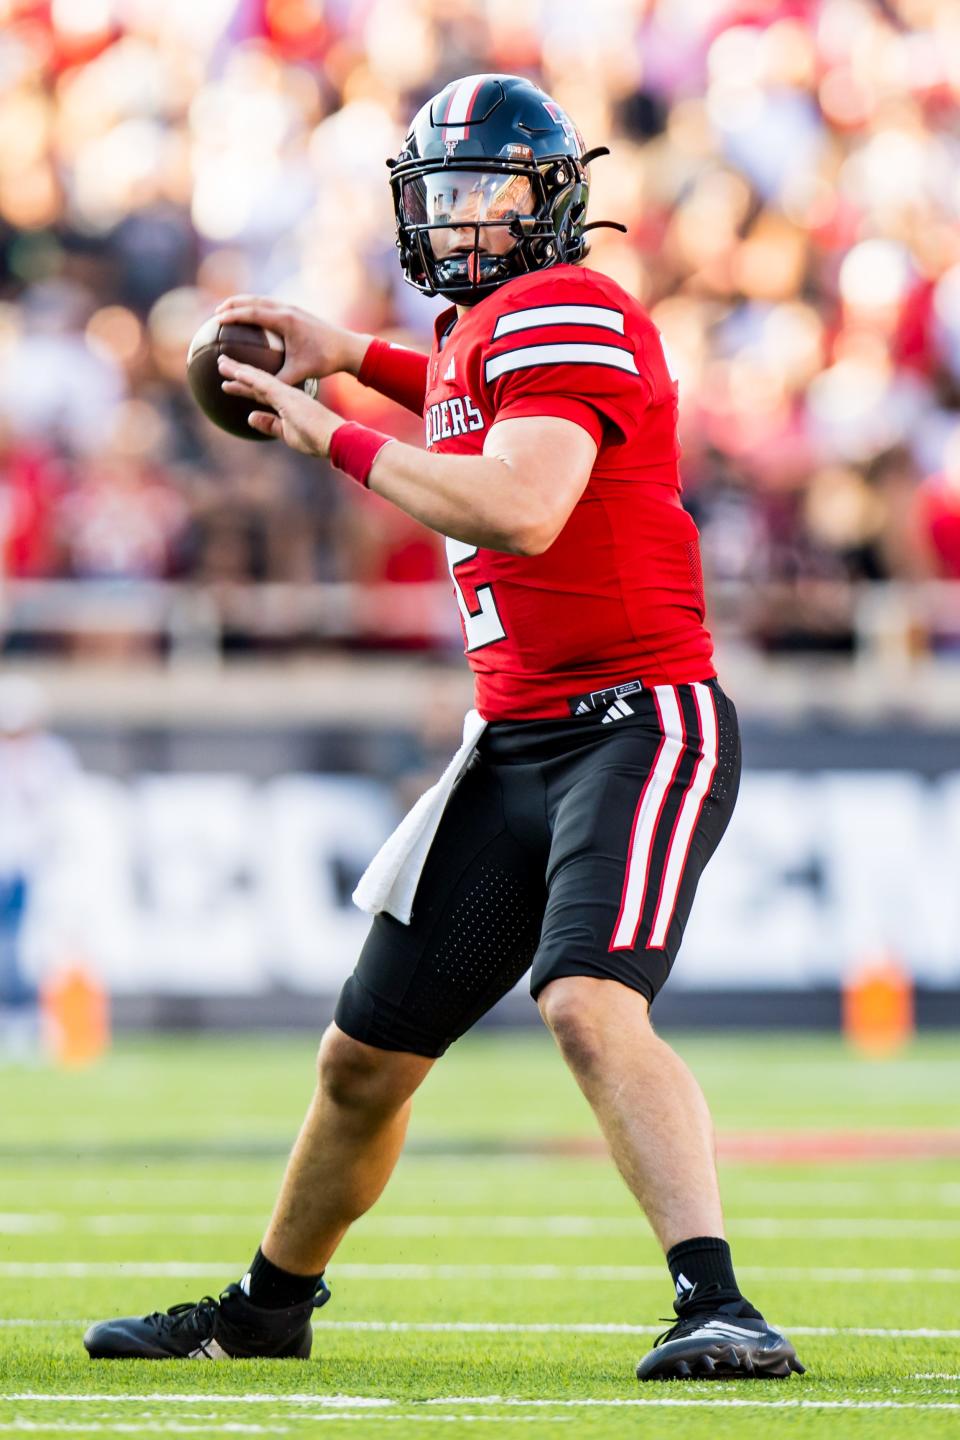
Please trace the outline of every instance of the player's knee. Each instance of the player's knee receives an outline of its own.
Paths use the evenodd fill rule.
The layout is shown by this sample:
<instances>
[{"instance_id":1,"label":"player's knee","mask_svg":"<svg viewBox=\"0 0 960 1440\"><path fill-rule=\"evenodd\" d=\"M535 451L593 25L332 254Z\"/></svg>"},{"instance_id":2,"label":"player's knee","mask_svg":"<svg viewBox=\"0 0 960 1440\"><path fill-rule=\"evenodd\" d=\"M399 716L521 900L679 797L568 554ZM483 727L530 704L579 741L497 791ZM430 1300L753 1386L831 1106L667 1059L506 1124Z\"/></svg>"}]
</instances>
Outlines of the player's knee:
<instances>
[{"instance_id":1,"label":"player's knee","mask_svg":"<svg viewBox=\"0 0 960 1440\"><path fill-rule=\"evenodd\" d=\"M632 1043L640 1045L655 1039L649 1020L647 999L641 994L613 981L585 976L567 976L549 982L538 995L538 1005L543 1018L553 1034L568 1064L576 1073L588 1073L601 1065L610 1034L625 1023L629 1024Z\"/></svg>"},{"instance_id":2,"label":"player's knee","mask_svg":"<svg viewBox=\"0 0 960 1440\"><path fill-rule=\"evenodd\" d=\"M575 1071L588 1071L593 1069L601 1058L603 1045L602 1012L591 987L598 983L585 977L574 976L556 979L544 987L537 1000L540 1012L565 1058Z\"/></svg>"},{"instance_id":3,"label":"player's knee","mask_svg":"<svg viewBox=\"0 0 960 1440\"><path fill-rule=\"evenodd\" d=\"M334 1024L329 1027L321 1043L318 1059L319 1087L323 1095L340 1108L379 1111L397 1109L405 1103L429 1068L430 1062L417 1057L380 1049L353 1039Z\"/></svg>"},{"instance_id":4,"label":"player's knee","mask_svg":"<svg viewBox=\"0 0 960 1440\"><path fill-rule=\"evenodd\" d=\"M335 1026L330 1026L323 1038L318 1058L319 1085L322 1093L336 1105L345 1108L365 1108L377 1105L385 1084L384 1063L387 1054L352 1038Z\"/></svg>"}]
</instances>

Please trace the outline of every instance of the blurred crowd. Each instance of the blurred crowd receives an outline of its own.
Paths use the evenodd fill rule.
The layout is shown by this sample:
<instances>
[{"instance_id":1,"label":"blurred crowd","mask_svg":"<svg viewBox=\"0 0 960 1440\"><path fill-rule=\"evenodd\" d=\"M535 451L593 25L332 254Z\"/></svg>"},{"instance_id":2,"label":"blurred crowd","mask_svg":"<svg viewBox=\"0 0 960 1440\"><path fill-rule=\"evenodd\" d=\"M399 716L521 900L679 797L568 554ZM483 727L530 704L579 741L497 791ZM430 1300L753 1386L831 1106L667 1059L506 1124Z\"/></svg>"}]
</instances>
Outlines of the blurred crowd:
<instances>
[{"instance_id":1,"label":"blurred crowd","mask_svg":"<svg viewBox=\"0 0 960 1440\"><path fill-rule=\"evenodd\" d=\"M0 0L0 575L19 578L184 579L217 591L250 581L432 580L445 574L439 546L413 523L312 460L216 432L184 390L187 342L221 297L241 290L282 296L351 326L427 346L435 306L404 285L396 261L386 166L417 107L452 77L503 70L534 76L571 112L590 145L608 143L613 155L593 164L591 218L623 221L629 233L597 232L590 261L640 297L660 328L680 387L686 499L702 530L706 570L716 592L763 585L763 604L739 606L742 627L766 649L850 647L854 581L960 575L960 4L948 0L484 0ZM416 440L420 424L348 379L329 381L329 401L343 412Z\"/></svg>"}]
</instances>

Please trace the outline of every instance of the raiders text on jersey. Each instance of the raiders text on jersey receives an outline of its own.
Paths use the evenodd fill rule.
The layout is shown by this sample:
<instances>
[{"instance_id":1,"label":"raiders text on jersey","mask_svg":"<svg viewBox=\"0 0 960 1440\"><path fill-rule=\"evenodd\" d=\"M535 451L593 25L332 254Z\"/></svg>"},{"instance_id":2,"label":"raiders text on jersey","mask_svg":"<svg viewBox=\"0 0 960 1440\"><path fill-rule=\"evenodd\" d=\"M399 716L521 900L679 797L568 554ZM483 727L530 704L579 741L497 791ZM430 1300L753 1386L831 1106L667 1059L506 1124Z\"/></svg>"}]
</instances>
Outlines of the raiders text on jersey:
<instances>
[{"instance_id":1,"label":"raiders text on jersey","mask_svg":"<svg viewBox=\"0 0 960 1440\"><path fill-rule=\"evenodd\" d=\"M464 395L442 400L429 406L425 412L426 443L428 448L439 441L485 429L485 422L482 414L469 396Z\"/></svg>"}]
</instances>

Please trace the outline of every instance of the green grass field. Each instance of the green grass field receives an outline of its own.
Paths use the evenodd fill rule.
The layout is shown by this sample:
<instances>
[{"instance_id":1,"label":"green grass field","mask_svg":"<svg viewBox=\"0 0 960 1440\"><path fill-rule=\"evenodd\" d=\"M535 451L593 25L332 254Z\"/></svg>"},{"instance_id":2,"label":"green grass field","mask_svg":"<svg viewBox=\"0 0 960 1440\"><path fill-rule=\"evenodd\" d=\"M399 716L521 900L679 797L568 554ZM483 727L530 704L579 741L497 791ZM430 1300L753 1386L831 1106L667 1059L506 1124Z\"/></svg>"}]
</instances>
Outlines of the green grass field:
<instances>
[{"instance_id":1,"label":"green grass field","mask_svg":"<svg viewBox=\"0 0 960 1440\"><path fill-rule=\"evenodd\" d=\"M556 1144L593 1134L592 1118L544 1034L482 1036L461 1043L434 1071L418 1098L409 1151L380 1205L349 1236L328 1273L335 1298L319 1317L311 1362L91 1364L80 1343L88 1319L151 1310L215 1291L242 1273L259 1237L293 1135L313 1082L311 1037L127 1040L97 1069L80 1073L0 1068L0 1432L41 1435L202 1434L420 1437L431 1433L608 1437L929 1437L960 1436L960 1158L722 1165L730 1232L742 1286L767 1315L791 1332L809 1374L783 1383L636 1385L632 1368L670 1313L671 1287L656 1244L608 1161ZM724 1036L675 1040L709 1093L719 1130L944 1131L958 1125L956 1037L924 1038L895 1061L858 1061L837 1039Z\"/></svg>"}]
</instances>

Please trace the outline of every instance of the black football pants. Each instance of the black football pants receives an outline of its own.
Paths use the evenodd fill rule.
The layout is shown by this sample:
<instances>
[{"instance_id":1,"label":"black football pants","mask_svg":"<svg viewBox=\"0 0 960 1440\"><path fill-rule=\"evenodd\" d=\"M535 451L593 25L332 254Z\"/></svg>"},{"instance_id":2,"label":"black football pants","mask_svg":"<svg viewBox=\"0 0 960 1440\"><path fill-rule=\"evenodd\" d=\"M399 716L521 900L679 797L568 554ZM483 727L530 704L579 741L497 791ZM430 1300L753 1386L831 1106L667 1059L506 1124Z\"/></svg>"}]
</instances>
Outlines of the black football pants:
<instances>
[{"instance_id":1,"label":"black football pants","mask_svg":"<svg viewBox=\"0 0 960 1440\"><path fill-rule=\"evenodd\" d=\"M569 975L613 979L654 1000L676 957L700 875L728 825L741 777L737 713L715 679L686 685L651 687L601 712L568 719L493 723L483 732L476 755L447 804L420 878L409 926L383 913L375 918L354 973L344 985L334 1018L346 1034L373 1046L436 1058L514 986L532 963L531 990L535 998L551 980Z\"/></svg>"}]
</instances>

